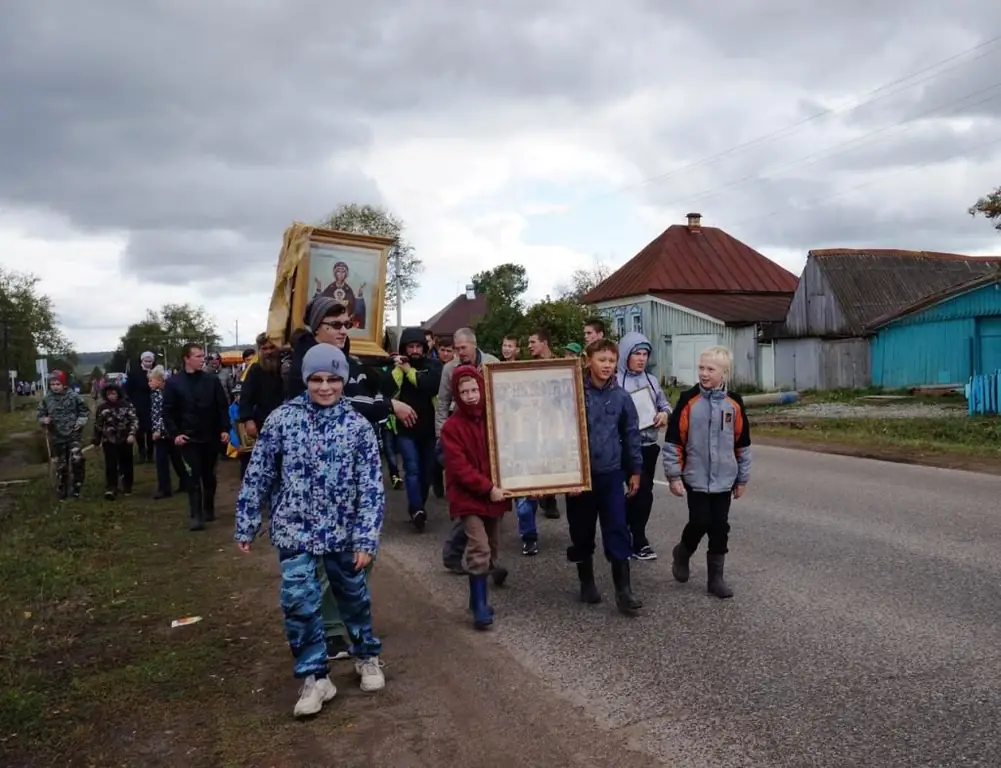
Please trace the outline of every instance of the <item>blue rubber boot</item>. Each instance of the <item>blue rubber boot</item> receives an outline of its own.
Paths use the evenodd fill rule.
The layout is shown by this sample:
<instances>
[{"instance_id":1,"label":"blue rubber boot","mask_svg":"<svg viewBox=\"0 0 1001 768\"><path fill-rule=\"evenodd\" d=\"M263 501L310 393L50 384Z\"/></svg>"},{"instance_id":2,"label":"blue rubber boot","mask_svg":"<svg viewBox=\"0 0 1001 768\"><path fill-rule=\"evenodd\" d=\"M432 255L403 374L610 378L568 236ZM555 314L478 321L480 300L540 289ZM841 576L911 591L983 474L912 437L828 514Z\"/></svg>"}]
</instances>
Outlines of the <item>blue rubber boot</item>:
<instances>
[{"instance_id":1,"label":"blue rubber boot","mask_svg":"<svg viewBox=\"0 0 1001 768\"><path fill-rule=\"evenodd\" d=\"M469 579L470 589L470 608L473 615L473 622L476 629L484 630L492 625L494 616L493 611L487 601L487 575L471 575Z\"/></svg>"}]
</instances>

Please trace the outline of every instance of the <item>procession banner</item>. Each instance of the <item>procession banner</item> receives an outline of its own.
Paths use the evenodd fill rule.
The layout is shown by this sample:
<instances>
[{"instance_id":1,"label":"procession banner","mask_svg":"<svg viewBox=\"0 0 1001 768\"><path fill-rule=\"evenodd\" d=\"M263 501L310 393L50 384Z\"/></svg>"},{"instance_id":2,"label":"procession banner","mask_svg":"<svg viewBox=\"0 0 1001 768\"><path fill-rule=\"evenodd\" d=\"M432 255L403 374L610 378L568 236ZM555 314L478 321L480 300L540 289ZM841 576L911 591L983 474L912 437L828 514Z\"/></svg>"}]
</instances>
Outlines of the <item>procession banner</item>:
<instances>
[{"instance_id":1,"label":"procession banner","mask_svg":"<svg viewBox=\"0 0 1001 768\"><path fill-rule=\"evenodd\" d=\"M591 483L581 360L574 358L489 363L484 366L488 439L492 482L513 496L530 496L589 491Z\"/></svg>"}]
</instances>

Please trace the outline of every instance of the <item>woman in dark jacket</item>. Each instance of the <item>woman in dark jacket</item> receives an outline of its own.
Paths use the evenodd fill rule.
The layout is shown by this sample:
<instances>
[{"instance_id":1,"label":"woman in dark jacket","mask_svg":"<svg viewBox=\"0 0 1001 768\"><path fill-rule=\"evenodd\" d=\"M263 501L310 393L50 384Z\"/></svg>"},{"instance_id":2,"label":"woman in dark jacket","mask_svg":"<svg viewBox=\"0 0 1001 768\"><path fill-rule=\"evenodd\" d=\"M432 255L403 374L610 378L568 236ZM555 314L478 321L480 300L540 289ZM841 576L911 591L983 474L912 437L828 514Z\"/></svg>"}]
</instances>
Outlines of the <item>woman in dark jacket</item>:
<instances>
[{"instance_id":1,"label":"woman in dark jacket","mask_svg":"<svg viewBox=\"0 0 1001 768\"><path fill-rule=\"evenodd\" d=\"M155 354L151 351L144 351L141 356L138 366L131 366L127 374L124 387L125 393L135 408L139 421L139 428L135 440L138 451L138 462L143 463L154 460L154 449L152 437L151 400L148 378L149 371L153 368L155 361Z\"/></svg>"}]
</instances>

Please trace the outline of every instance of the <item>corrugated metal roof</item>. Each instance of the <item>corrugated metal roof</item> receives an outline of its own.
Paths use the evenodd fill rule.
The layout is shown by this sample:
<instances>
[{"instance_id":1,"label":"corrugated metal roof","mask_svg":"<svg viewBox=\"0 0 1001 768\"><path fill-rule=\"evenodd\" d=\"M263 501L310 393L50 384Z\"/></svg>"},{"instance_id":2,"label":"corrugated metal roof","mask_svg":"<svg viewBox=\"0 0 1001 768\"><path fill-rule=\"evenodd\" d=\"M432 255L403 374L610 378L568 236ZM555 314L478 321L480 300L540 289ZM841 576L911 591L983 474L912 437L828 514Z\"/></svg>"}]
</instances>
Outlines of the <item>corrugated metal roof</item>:
<instances>
[{"instance_id":1,"label":"corrugated metal roof","mask_svg":"<svg viewBox=\"0 0 1001 768\"><path fill-rule=\"evenodd\" d=\"M918 313L941 302L946 301L956 296L970 292L982 287L996 283L1001 279L1001 272L999 272L999 264L995 264L986 274L979 275L965 282L936 293L931 294L914 303L901 309L882 316L872 321L869 325L870 330L880 328L898 319Z\"/></svg>"},{"instance_id":2,"label":"corrugated metal roof","mask_svg":"<svg viewBox=\"0 0 1001 768\"><path fill-rule=\"evenodd\" d=\"M851 334L862 336L874 321L904 310L925 298L964 284L995 269L999 261L999 257L974 257L948 253L878 249L828 249L811 251L808 256L815 260L846 317Z\"/></svg>"},{"instance_id":3,"label":"corrugated metal roof","mask_svg":"<svg viewBox=\"0 0 1001 768\"><path fill-rule=\"evenodd\" d=\"M486 295L477 295L472 299L468 299L464 293L458 296L431 318L423 323L421 327L436 334L450 334L461 328L473 326L475 321L486 314L487 304Z\"/></svg>"},{"instance_id":4,"label":"corrugated metal roof","mask_svg":"<svg viewBox=\"0 0 1001 768\"><path fill-rule=\"evenodd\" d=\"M654 292L654 296L680 306L712 317L731 325L780 322L785 319L793 294L789 293L775 294L735 294L700 292L689 293L673 292Z\"/></svg>"},{"instance_id":5,"label":"corrugated metal roof","mask_svg":"<svg viewBox=\"0 0 1001 768\"><path fill-rule=\"evenodd\" d=\"M719 228L702 226L692 229L685 225L672 225L644 248L634 257L583 298L591 303L657 292L695 291L741 293L794 293L798 279L795 275Z\"/></svg>"}]
</instances>

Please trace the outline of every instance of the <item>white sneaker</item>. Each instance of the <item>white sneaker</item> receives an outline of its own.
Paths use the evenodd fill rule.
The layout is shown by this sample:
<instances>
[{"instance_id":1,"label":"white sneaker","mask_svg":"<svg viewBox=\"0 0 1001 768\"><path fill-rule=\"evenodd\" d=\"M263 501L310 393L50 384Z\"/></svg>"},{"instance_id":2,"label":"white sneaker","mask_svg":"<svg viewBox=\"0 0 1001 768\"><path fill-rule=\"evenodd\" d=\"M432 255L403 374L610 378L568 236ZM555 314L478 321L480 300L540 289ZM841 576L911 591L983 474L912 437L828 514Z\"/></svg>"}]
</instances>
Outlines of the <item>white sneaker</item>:
<instances>
[{"instance_id":1,"label":"white sneaker","mask_svg":"<svg viewBox=\"0 0 1001 768\"><path fill-rule=\"evenodd\" d=\"M312 675L305 679L304 683L294 709L294 717L305 717L314 715L320 712L324 703L334 698L337 692L336 688L328 676L318 680Z\"/></svg>"},{"instance_id":2,"label":"white sneaker","mask_svg":"<svg viewBox=\"0 0 1001 768\"><path fill-rule=\"evenodd\" d=\"M385 687L385 677L382 670L383 664L378 657L371 657L364 659L359 659L355 660L355 667L357 674L361 677L360 686L361 690L367 692L373 692L381 690Z\"/></svg>"}]
</instances>

